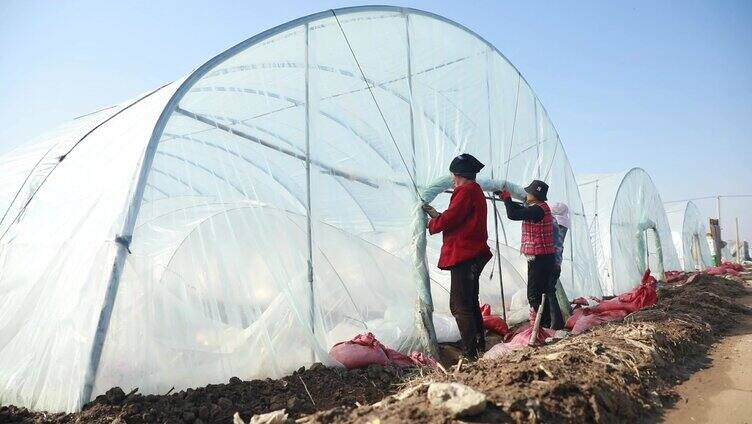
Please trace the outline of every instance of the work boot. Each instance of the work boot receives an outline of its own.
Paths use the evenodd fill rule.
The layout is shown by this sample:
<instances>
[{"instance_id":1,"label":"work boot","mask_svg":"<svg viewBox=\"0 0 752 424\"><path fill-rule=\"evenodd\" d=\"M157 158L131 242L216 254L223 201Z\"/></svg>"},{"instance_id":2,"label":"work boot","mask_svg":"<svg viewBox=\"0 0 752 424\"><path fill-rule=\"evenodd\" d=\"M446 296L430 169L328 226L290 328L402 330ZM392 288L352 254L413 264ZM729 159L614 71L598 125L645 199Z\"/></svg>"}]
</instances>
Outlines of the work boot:
<instances>
[{"instance_id":1,"label":"work boot","mask_svg":"<svg viewBox=\"0 0 752 424\"><path fill-rule=\"evenodd\" d=\"M546 328L551 328L555 330L561 330L565 328L565 321L557 299L555 291L550 293L551 294L547 294L547 300L546 298L548 308L547 309L549 313L548 318L548 322L550 326L546 326Z\"/></svg>"},{"instance_id":2,"label":"work boot","mask_svg":"<svg viewBox=\"0 0 752 424\"><path fill-rule=\"evenodd\" d=\"M482 356L486 351L486 343L485 336L481 333L478 337L476 345L478 356Z\"/></svg>"}]
</instances>

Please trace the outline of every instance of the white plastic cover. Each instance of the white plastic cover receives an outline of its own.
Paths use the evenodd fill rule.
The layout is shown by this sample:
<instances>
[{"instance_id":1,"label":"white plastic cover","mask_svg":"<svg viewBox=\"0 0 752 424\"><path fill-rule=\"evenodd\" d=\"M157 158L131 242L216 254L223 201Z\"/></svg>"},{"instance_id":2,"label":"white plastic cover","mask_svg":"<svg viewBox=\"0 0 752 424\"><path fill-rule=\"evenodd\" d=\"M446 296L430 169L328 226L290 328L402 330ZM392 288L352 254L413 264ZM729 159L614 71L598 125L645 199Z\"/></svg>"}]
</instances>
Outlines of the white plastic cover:
<instances>
[{"instance_id":1,"label":"white plastic cover","mask_svg":"<svg viewBox=\"0 0 752 424\"><path fill-rule=\"evenodd\" d=\"M315 360L326 361L330 345L369 330L386 344L404 351L421 346L424 333L415 304L430 308L431 294L437 313L448 313L448 273L436 270L441 237L426 238L420 202L430 199L440 211L448 202L448 164L457 153L470 152L487 165L479 177L488 191L504 179L516 188L537 177L550 183L550 201L567 203L572 218L561 279L570 296L601 294L577 185L557 133L540 103L519 73L495 48L461 26L425 12L389 7L365 7L323 12L275 28L227 50L187 77L133 102L91 116L59 143L50 140L0 159L0 175L16 187L0 193L0 206L11 205L0 247L0 401L51 411L79 409L86 400L86 375L94 377L94 396L116 385L150 394L223 381L234 375L246 378L280 376ZM505 301L512 314L526 315L525 260L519 253L520 225L507 220L499 209ZM481 301L500 309L499 271L495 257L482 276ZM99 334L106 334L100 361L92 361L99 317L109 317ZM46 146L75 146L60 163ZM118 262L129 235L133 237L122 274ZM495 249L493 213L489 213L490 245ZM104 300L109 289L117 292L112 309ZM421 285L424 275L431 275L431 293Z\"/></svg>"},{"instance_id":2,"label":"white plastic cover","mask_svg":"<svg viewBox=\"0 0 752 424\"><path fill-rule=\"evenodd\" d=\"M690 271L701 270L713 265L711 253L707 242L707 232L705 222L698 207L692 201L666 203L666 213L668 218L674 244L680 262L684 271Z\"/></svg>"},{"instance_id":3,"label":"white plastic cover","mask_svg":"<svg viewBox=\"0 0 752 424\"><path fill-rule=\"evenodd\" d=\"M590 225L590 234L597 260L601 284L604 294L613 295L627 291L640 283L641 276L648 266L656 275L662 276L665 270L677 270L681 268L673 243L667 217L658 192L648 174L640 168L633 168L624 172L613 174L585 175L577 177L584 206Z\"/></svg>"}]
</instances>

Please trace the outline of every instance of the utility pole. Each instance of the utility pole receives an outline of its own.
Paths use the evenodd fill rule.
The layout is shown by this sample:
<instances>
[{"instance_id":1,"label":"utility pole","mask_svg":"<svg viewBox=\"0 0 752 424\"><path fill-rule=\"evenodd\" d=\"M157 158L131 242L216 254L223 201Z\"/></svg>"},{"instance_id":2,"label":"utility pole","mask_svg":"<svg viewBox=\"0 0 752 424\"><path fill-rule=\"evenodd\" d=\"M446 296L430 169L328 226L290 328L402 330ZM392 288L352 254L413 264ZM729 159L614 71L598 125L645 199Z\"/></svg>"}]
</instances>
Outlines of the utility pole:
<instances>
[{"instance_id":1,"label":"utility pole","mask_svg":"<svg viewBox=\"0 0 752 424\"><path fill-rule=\"evenodd\" d=\"M720 266L722 262L722 252L721 254L722 246L721 221L721 197L719 194L716 199L717 201L717 213L716 230L714 235L713 233L714 248L715 252L716 266ZM712 219L711 221L711 228L712 226ZM712 233L712 227L711 229L711 235Z\"/></svg>"},{"instance_id":2,"label":"utility pole","mask_svg":"<svg viewBox=\"0 0 752 424\"><path fill-rule=\"evenodd\" d=\"M719 220L710 218L709 224L711 235L713 242L714 252L714 265L718 267L721 263L721 245L722 241L720 235L720 231Z\"/></svg>"},{"instance_id":3,"label":"utility pole","mask_svg":"<svg viewBox=\"0 0 752 424\"><path fill-rule=\"evenodd\" d=\"M721 195L717 196L717 213L719 229L720 229L721 223Z\"/></svg>"}]
</instances>

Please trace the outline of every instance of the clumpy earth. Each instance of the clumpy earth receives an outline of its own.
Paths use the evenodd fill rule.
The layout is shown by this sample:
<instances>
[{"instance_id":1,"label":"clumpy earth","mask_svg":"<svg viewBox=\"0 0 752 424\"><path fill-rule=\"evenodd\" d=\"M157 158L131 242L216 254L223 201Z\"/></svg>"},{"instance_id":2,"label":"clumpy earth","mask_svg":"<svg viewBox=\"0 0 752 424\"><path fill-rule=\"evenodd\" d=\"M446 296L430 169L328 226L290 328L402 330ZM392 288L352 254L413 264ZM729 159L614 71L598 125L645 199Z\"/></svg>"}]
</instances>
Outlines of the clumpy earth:
<instances>
[{"instance_id":1,"label":"clumpy earth","mask_svg":"<svg viewBox=\"0 0 752 424\"><path fill-rule=\"evenodd\" d=\"M566 422L581 423L650 422L659 420L664 407L671 405L678 400L673 387L707 364L706 353L711 343L735 325L740 316L752 314L752 309L735 301L750 293L749 287L740 281L702 275L684 286L663 286L659 291L659 300L656 306L631 314L622 322L606 324L583 334L537 349L523 349L499 360L483 361L463 367L459 372L437 373L411 382L413 389L405 396L389 397L378 404L359 407L341 407L317 414L310 420L323 423L404 422L454 423L454 418L442 409L431 407L427 400L427 383L434 381L455 381L469 386L486 394L489 401L485 413L471 418L462 418L466 422Z\"/></svg>"},{"instance_id":2,"label":"clumpy earth","mask_svg":"<svg viewBox=\"0 0 752 424\"><path fill-rule=\"evenodd\" d=\"M308 369L302 368L291 375L277 380L272 379L244 381L234 377L226 384L215 384L164 395L145 395L135 392L127 394L117 386L85 406L81 412L73 414L54 414L30 411L12 406L0 406L0 423L113 423L116 419L118 424L133 423L231 423L235 411L247 422L253 415L283 409L293 418L342 405L370 404L396 391L396 383L406 376L399 368L372 365L367 368L347 371L341 368L328 368L320 364L315 364Z\"/></svg>"},{"instance_id":3,"label":"clumpy earth","mask_svg":"<svg viewBox=\"0 0 752 424\"><path fill-rule=\"evenodd\" d=\"M347 371L318 364L281 379L242 381L234 377L228 384L219 384L162 395L127 394L115 387L86 406L77 414L47 414L10 406L0 406L0 422L49 423L231 423L235 411L247 422L253 415L285 408L290 416L289 421L328 423L454 422L454 418L442 409L430 405L426 395L429 383L442 381L462 383L485 394L488 400L485 412L462 420L468 422L648 422L658 420L664 408L674 404L678 398L673 388L708 363L707 352L711 344L734 326L743 315L752 315L752 309L737 300L749 297L752 291L744 280L700 275L684 285L660 285L658 305L631 314L622 322L607 324L543 347L519 350L501 359L447 368L448 374L441 371L412 370L411 375L392 367L371 366L366 369ZM741 277L752 278L748 272Z\"/></svg>"}]
</instances>

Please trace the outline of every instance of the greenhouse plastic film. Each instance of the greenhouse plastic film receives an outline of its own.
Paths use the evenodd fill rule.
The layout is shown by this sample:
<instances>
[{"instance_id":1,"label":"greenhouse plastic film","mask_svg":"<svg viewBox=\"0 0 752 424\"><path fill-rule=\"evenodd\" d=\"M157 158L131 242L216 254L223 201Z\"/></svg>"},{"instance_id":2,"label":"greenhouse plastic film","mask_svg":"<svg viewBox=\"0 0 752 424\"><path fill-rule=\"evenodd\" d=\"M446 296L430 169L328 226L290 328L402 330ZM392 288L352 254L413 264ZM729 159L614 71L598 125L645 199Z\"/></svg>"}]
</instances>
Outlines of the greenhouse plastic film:
<instances>
[{"instance_id":1,"label":"greenhouse plastic film","mask_svg":"<svg viewBox=\"0 0 752 424\"><path fill-rule=\"evenodd\" d=\"M682 269L686 271L702 270L713 265L711 252L707 242L708 232L706 228L705 221L696 205L689 201L666 204L666 211L671 229L672 237Z\"/></svg>"},{"instance_id":2,"label":"greenhouse plastic film","mask_svg":"<svg viewBox=\"0 0 752 424\"><path fill-rule=\"evenodd\" d=\"M590 235L596 255L601 282L604 294L611 295L625 292L638 285L645 270L649 268L661 277L663 271L680 269L679 261L674 247L666 213L657 190L646 172L638 167L624 172L615 174L579 176L577 180L590 226Z\"/></svg>"},{"instance_id":3,"label":"greenhouse plastic film","mask_svg":"<svg viewBox=\"0 0 752 424\"><path fill-rule=\"evenodd\" d=\"M0 401L52 411L78 410L85 401L84 378L92 378L93 397L113 386L152 394L225 381L230 377L252 378L279 377L316 360L335 365L326 353L335 344L367 331L398 351L432 350L432 313L448 315L449 273L436 269L441 236L426 237L421 203L429 201L441 211L450 201L448 165L457 154L469 152L486 165L477 179L487 194L506 185L518 199L531 179L544 179L550 186L549 201L566 203L572 213L561 278L569 296L602 295L578 187L556 131L529 85L495 48L461 26L425 12L389 7L366 7L324 12L277 27L227 50L189 76L159 90L132 105L95 114L64 143L75 147L60 164L49 162L58 143L47 139L17 155L19 165L3 175L15 187L1 193L2 207L15 216L22 198L34 197L19 220L2 221L9 235L0 238L0 306ZM521 223L508 221L499 202L499 253L493 229L488 244L502 262L490 261L481 275L481 302L501 310L500 275L503 279L505 304L509 316L526 316L526 260L519 252ZM44 176L30 192L23 176L29 169ZM114 290L113 303L104 302L106 290ZM4 155L0 165L14 162Z\"/></svg>"}]
</instances>

